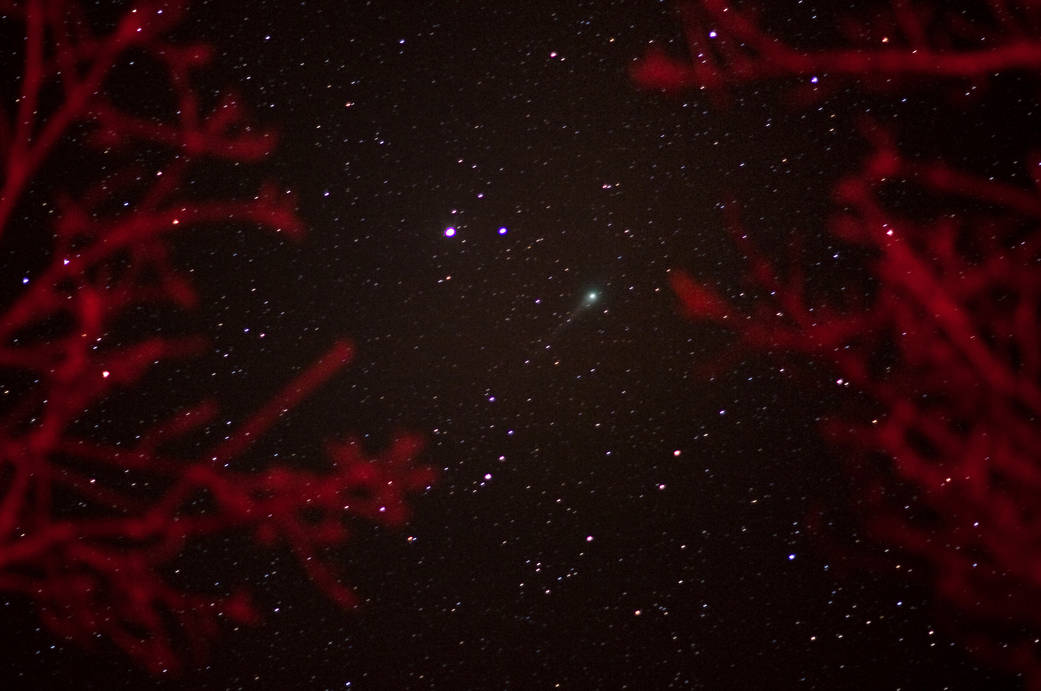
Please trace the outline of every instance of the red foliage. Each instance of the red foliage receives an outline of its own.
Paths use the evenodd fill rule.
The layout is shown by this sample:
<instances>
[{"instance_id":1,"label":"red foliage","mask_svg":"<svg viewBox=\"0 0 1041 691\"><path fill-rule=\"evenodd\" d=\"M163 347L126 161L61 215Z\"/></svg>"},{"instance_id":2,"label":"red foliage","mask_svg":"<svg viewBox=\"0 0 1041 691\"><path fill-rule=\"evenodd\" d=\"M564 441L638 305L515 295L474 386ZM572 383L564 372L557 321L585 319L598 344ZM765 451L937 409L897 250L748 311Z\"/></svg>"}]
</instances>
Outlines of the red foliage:
<instances>
[{"instance_id":1,"label":"red foliage","mask_svg":"<svg viewBox=\"0 0 1041 691\"><path fill-rule=\"evenodd\" d=\"M747 277L763 297L749 309L731 303L710 286L680 270L672 271L673 287L687 316L726 325L749 349L780 354L795 353L830 364L837 381L866 393L879 413L872 420L837 416L825 423L825 433L842 448L861 489L865 523L872 537L925 565L938 600L952 614L952 630L975 655L1025 676L1031 688L1041 689L1041 493L1041 177L1038 157L1030 157L1025 184L995 180L941 161L927 161L902 153L884 127L869 122L861 126L872 151L858 168L835 182L830 233L838 240L860 248L868 259L871 288L843 301L815 296L800 265L784 267L760 253L737 216L736 203L727 204L731 231L749 259ZM971 23L952 10L925 11L916 3L895 1L856 34L869 45L823 52L801 51L771 36L749 11L708 0L685 6L686 30L695 61L690 65L651 51L634 73L644 87L720 89L756 80L824 74L866 87L910 77L983 81L1004 70L1041 64L1041 3L989 1L990 23ZM915 200L914 206L895 207L893 199ZM965 37L988 37L966 48Z\"/></svg>"},{"instance_id":2,"label":"red foliage","mask_svg":"<svg viewBox=\"0 0 1041 691\"><path fill-rule=\"evenodd\" d=\"M127 333L121 325L139 309L191 308L197 301L193 284L171 261L171 236L205 223L252 224L297 238L304 230L289 198L269 183L246 198L202 199L184 194L190 176L200 165L254 163L270 153L276 137L253 127L238 100L227 94L210 110L192 85L192 72L208 62L208 46L171 43L166 37L183 13L181 2L139 3L124 13L112 31L94 31L76 3L65 0L0 1L5 21L25 24L24 70L14 108L0 110L0 241L31 232L17 224L33 216L21 205L45 171L58 147L78 143L107 154L121 150L153 152L113 172L94 171L91 187L59 196L48 228L31 229L36 245L49 247L48 262L0 311L0 412L0 590L31 597L49 629L85 645L106 637L153 671L176 669L182 644L200 653L222 618L245 623L258 618L245 588L230 594L193 592L171 582L172 564L192 541L232 531L253 535L260 544L287 546L316 584L341 606L355 603L326 552L350 539L346 521L357 517L395 525L407 519L406 496L432 481L430 469L411 465L422 445L418 438L404 435L380 458L368 459L355 441L330 445L323 471L275 464L258 471L239 468L244 452L294 406L352 359L352 345L339 341L219 444L184 458L169 449L214 420L218 408L211 400L179 412L128 441L98 441L119 436L119 429L87 436L76 423L122 392L142 387L147 373L159 363L204 352L204 338ZM106 79L130 50L145 53L163 68L177 101L174 120L151 119L127 112L106 96Z\"/></svg>"},{"instance_id":3,"label":"red foliage","mask_svg":"<svg viewBox=\"0 0 1041 691\"><path fill-rule=\"evenodd\" d=\"M633 66L632 77L641 87L669 90L696 88L718 93L737 86L781 78L801 78L800 96L819 97L826 91L855 80L865 88L893 88L913 79L959 79L981 87L996 73L1014 69L1037 70L1041 65L1041 5L1031 0L986 0L980 20L967 17L964 7L943 3L930 4L905 0L889 0L887 7L867 20L847 20L837 27L844 36L844 45L835 49L815 50L797 48L763 26L755 7L739 7L724 0L701 0L679 4L689 56L681 58L670 56L658 48L651 49Z\"/></svg>"}]
</instances>

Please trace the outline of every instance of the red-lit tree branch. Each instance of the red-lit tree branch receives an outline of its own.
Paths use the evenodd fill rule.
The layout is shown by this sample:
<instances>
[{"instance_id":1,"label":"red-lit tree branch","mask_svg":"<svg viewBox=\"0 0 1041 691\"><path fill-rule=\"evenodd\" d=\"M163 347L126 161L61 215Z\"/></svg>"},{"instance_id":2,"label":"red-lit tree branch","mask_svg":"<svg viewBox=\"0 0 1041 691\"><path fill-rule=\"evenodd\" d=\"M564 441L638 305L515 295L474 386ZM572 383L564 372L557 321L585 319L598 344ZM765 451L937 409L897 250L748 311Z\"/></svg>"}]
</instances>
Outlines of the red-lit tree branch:
<instances>
[{"instance_id":1,"label":"red-lit tree branch","mask_svg":"<svg viewBox=\"0 0 1041 691\"><path fill-rule=\"evenodd\" d=\"M1041 209L1038 190L978 177L942 162L924 163L905 159L879 134L875 151L862 168L836 185L836 203L844 210L833 218L831 230L836 237L871 250L874 281L869 301L858 305L833 304L807 296L812 292L798 267L785 272L759 253L735 214L731 214L731 231L749 258L749 280L765 293L755 307L742 309L680 269L671 272L672 285L688 317L727 325L749 349L779 354L796 353L830 364L838 383L866 393L878 404L879 414L871 421L836 417L823 424L828 437L847 451L850 467L863 489L863 517L871 536L928 564L938 598L973 623L961 632L970 650L1004 667L1027 673L1034 688L1041 684L1041 653L1033 641L1041 625L1041 531ZM917 194L943 199L949 211L932 218L906 218L879 201L882 188L893 185L913 186ZM871 473L870 455L887 459L887 472ZM1038 160L1029 163L1036 185ZM906 501L909 486L916 497L912 505Z\"/></svg>"},{"instance_id":2,"label":"red-lit tree branch","mask_svg":"<svg viewBox=\"0 0 1041 691\"><path fill-rule=\"evenodd\" d=\"M885 124L861 123L871 151L856 169L840 176L832 188L831 236L865 258L864 274L852 273L844 290L829 290L795 258L785 261L766 256L740 218L736 201L726 204L729 230L747 258L746 280L760 296L750 304L729 299L724 291L679 269L671 272L672 286L687 317L724 325L750 350L829 364L836 384L865 393L871 414L841 413L824 422L825 435L840 447L858 488L858 506L869 533L879 542L924 565L943 611L950 613L951 630L976 656L1023 675L1031 689L1041 689L1041 524L1041 158L1029 156L1024 184L981 175L943 160L926 160L903 152ZM954 78L980 85L1003 71L1028 69L1036 73L1041 61L1041 3L996 0L980 3L975 14L893 0L871 21L846 24L844 44L828 51L803 50L773 36L750 9L739 9L715 0L684 4L683 16L692 62L680 61L651 51L633 72L640 86L718 91L755 81L818 76L869 90L879 86L913 88Z\"/></svg>"},{"instance_id":3,"label":"red-lit tree branch","mask_svg":"<svg viewBox=\"0 0 1041 691\"><path fill-rule=\"evenodd\" d=\"M293 237L304 232L290 197L269 183L243 198L207 198L185 192L195 171L205 165L251 163L266 157L276 143L272 133L256 129L234 95L223 95L211 109L193 86L192 72L208 63L208 46L171 44L165 37L185 10L181 2L140 3L125 11L112 31L95 31L77 3L63 0L0 2L6 21L22 21L26 35L17 100L0 110L0 243L16 237L49 249L47 264L25 277L22 289L0 306L0 442L0 589L33 599L51 630L86 645L105 637L155 671L177 668L183 646L200 652L222 617L243 623L258 618L245 588L231 593L194 592L171 581L171 568L191 541L234 531L251 535L261 544L286 546L313 581L341 606L355 603L328 551L350 539L348 520L359 518L395 525L407 519L406 496L432 482L430 470L412 465L422 445L418 437L401 436L382 457L368 458L356 441L328 445L326 463L303 468L241 461L252 445L307 395L339 372L352 358L352 345L341 340L222 441L188 456L170 450L214 421L218 405L207 400L125 440L117 429L85 434L79 421L106 402L143 385L146 374L161 363L202 353L208 346L202 337L127 332L126 322L137 309L192 308L198 300L192 282L172 262L171 237L201 226L253 225ZM144 118L118 107L106 92L105 79L131 49L161 65L177 103L170 120ZM59 148L78 143L117 163L71 175L46 221L38 221L27 199L37 181L61 179Z\"/></svg>"},{"instance_id":4,"label":"red-lit tree branch","mask_svg":"<svg viewBox=\"0 0 1041 691\"><path fill-rule=\"evenodd\" d=\"M847 20L841 28L845 37L841 47L821 50L801 49L764 26L754 6L722 0L702 0L680 4L688 56L671 56L659 48L650 49L632 68L633 79L641 87L663 89L701 89L716 92L743 85L781 78L802 78L802 96L813 96L840 83L856 80L868 88L891 88L910 79L956 79L982 86L996 73L1017 69L1035 71L1041 67L1041 5L1031 0L991 0L983 3L978 17L968 19L962 8L939 3L933 5L907 0L889 0L886 10L864 20Z\"/></svg>"}]
</instances>

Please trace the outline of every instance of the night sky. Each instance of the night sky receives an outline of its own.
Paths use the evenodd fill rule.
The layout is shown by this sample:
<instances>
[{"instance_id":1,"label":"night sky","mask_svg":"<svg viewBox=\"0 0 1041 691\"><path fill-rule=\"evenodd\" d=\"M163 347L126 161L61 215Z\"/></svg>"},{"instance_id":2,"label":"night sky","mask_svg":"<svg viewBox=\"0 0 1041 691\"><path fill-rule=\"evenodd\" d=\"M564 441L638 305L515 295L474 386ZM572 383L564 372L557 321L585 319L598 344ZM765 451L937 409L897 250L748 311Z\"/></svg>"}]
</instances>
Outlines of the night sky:
<instances>
[{"instance_id":1,"label":"night sky","mask_svg":"<svg viewBox=\"0 0 1041 691\"><path fill-rule=\"evenodd\" d=\"M936 122L939 99L927 93L910 102L842 90L806 109L786 105L784 83L747 88L725 107L695 93L666 95L635 89L627 70L652 41L681 50L682 31L668 2L553 2L284 2L196 3L176 35L215 45L214 64L198 77L201 91L233 87L282 138L271 160L243 174L242 190L267 176L294 192L309 235L299 244L247 227L201 229L179 239L180 264L191 269L204 301L180 326L211 337L215 351L180 369L150 401L175 407L217 391L228 419L241 419L342 335L356 341L355 362L279 424L252 453L307 463L326 439L355 432L376 452L404 429L427 435L426 462L440 470L435 487L415 499L412 520L400 530L360 526L342 561L362 606L346 613L329 602L287 555L234 539L189 550L182 567L202 590L242 582L254 587L266 619L258 628L225 628L208 659L175 680L154 679L102 644L95 652L62 643L41 629L28 603L4 598L2 688L385 689L1016 689L1015 681L975 663L951 641L917 573L868 571L807 535L806 515L823 510L846 549L868 549L855 532L856 500L833 450L817 437L817 421L851 395L820 369L796 378L764 355L739 353L725 371L709 377L695 370L733 347L726 331L684 320L669 285L669 269L683 268L743 300L742 258L726 232L720 204L738 197L758 241L774 252L797 230L805 231L807 262L827 281L842 281L849 257L825 235L829 185L865 147L852 128L858 113L899 114L912 132ZM776 27L806 45L829 40L829 19L810 3L791 1L778 10ZM118 73L113 89L148 99L155 89L145 68ZM940 113L953 132L992 116Z\"/></svg>"}]
</instances>

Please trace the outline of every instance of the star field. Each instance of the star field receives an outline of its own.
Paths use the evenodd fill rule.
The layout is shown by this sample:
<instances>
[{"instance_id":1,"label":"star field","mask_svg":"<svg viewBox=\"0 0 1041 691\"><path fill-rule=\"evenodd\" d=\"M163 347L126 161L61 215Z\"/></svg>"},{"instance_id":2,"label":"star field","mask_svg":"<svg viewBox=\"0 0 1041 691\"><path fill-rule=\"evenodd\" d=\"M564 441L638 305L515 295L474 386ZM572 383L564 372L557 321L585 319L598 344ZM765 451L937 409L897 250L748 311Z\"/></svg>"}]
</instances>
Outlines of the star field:
<instances>
[{"instance_id":1,"label":"star field","mask_svg":"<svg viewBox=\"0 0 1041 691\"><path fill-rule=\"evenodd\" d=\"M351 337L359 350L354 363L259 445L257 453L299 460L310 442L349 429L377 450L402 429L424 433L439 478L401 531L361 527L342 560L362 607L345 614L322 597L289 558L233 540L202 546L185 559L201 585L221 587L234 575L256 588L266 621L256 628L229 626L211 658L197 662L182 680L152 679L114 654L92 653L50 637L18 603L0 601L18 637L0 668L4 688L387 689L1016 689L1015 682L972 661L945 634L912 565L886 573L864 571L810 537L805 517L818 506L836 507L832 529L860 547L847 479L816 427L849 387L826 373L808 383L774 360L737 352L727 370L704 375L698 368L734 346L726 331L684 320L668 282L679 266L717 283L734 300L752 300L738 279L744 259L726 231L721 207L738 195L771 251L785 248L791 227L821 225L829 201L820 191L855 149L854 118L868 108L914 113L928 104L874 103L842 91L803 112L787 109L770 87L749 87L726 109L695 93L665 96L634 88L627 69L651 42L680 46L682 34L667 2L513 3L461 0L427 2L264 2L195 4L179 34L217 47L206 89L231 84L280 135L279 149L261 173L294 195L309 232L300 244L243 229L184 240L179 257L203 292L198 322L216 349L171 384L190 392L227 391L229 426L339 336ZM808 247L824 283L842 279L854 258L820 235ZM792 1L788 28L811 41L825 28L812 4Z\"/></svg>"}]
</instances>

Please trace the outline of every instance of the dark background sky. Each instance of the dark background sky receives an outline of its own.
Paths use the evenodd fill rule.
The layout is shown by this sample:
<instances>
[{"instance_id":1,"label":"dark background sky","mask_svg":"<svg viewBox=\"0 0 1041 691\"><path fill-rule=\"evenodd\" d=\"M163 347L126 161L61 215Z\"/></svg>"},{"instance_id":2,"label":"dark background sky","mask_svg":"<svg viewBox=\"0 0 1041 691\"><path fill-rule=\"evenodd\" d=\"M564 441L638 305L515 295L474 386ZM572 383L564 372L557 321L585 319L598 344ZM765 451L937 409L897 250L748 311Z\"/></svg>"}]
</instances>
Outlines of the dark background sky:
<instances>
[{"instance_id":1,"label":"dark background sky","mask_svg":"<svg viewBox=\"0 0 1041 691\"><path fill-rule=\"evenodd\" d=\"M649 42L680 39L670 6L656 2L439 2L196 2L180 35L216 45L215 65L199 77L202 90L233 86L283 138L264 173L295 191L310 235L298 246L250 229L205 229L182 240L182 264L192 268L205 301L191 325L212 337L217 350L153 400L174 405L211 390L221 393L228 419L239 419L341 335L356 339L356 363L290 416L255 452L307 461L330 435L356 431L377 451L400 429L420 430L430 438L426 459L442 471L437 487L416 501L412 524L398 532L363 528L343 557L364 606L341 613L309 584L290 559L235 541L203 546L184 559L200 587L240 581L254 585L268 616L260 628L225 632L209 661L175 683L151 679L108 650L86 653L40 632L28 606L7 601L0 672L3 688L700 689L1014 689L1012 681L969 662L939 627L926 590L901 572L875 573L855 568L804 534L806 513L823 505L836 526L845 526L855 502L834 456L816 437L815 420L849 394L832 385L826 371L797 382L767 359L749 355L711 381L692 371L728 345L727 334L682 320L668 286L668 268L682 267L740 294L740 257L727 238L718 204L737 195L764 246L776 250L795 231L807 231L807 260L825 283L845 277L847 255L823 235L829 185L862 148L850 125L858 112L902 116L912 133L940 117L928 94L909 103L842 92L804 111L784 106L779 86L747 90L726 110L695 95L666 96L635 90L626 70ZM777 26L808 46L829 39L830 20L807 2L785 2ZM145 69L120 73L113 87L131 97L156 98ZM952 133L992 116L940 113ZM850 546L856 533L837 527Z\"/></svg>"}]
</instances>

